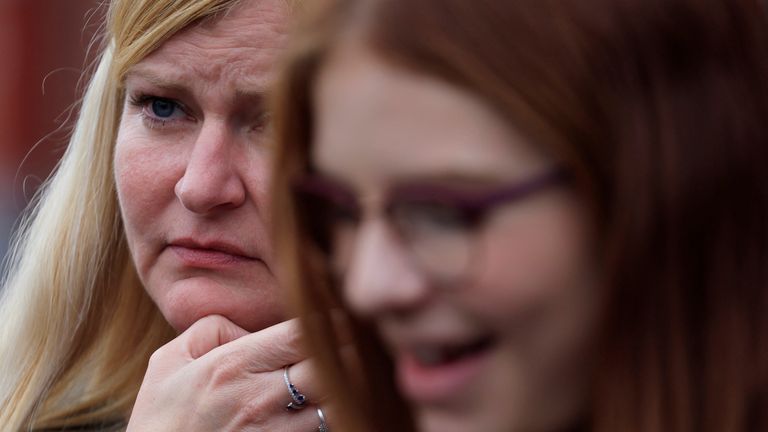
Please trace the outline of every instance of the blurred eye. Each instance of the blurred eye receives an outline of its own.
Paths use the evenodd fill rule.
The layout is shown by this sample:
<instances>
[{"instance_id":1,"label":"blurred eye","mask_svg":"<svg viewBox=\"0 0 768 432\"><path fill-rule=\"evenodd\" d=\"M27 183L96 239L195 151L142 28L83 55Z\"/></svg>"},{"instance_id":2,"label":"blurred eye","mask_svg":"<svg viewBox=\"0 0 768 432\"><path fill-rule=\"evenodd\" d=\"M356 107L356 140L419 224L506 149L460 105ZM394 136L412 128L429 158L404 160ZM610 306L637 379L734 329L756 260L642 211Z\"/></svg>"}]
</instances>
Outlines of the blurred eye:
<instances>
[{"instance_id":1,"label":"blurred eye","mask_svg":"<svg viewBox=\"0 0 768 432\"><path fill-rule=\"evenodd\" d=\"M469 228L470 224L470 219L464 210L458 206L446 202L414 201L397 203L391 209L391 214L394 221L409 234L414 235L420 235L438 232L444 232L463 231Z\"/></svg>"},{"instance_id":2,"label":"blurred eye","mask_svg":"<svg viewBox=\"0 0 768 432\"><path fill-rule=\"evenodd\" d=\"M336 224L346 225L356 224L359 219L357 208L351 203L335 201L328 204L328 218Z\"/></svg>"},{"instance_id":3,"label":"blurred eye","mask_svg":"<svg viewBox=\"0 0 768 432\"><path fill-rule=\"evenodd\" d=\"M271 117L271 113L267 111L264 111L254 119L252 129L255 131L264 131L268 129L271 125L272 118Z\"/></svg>"},{"instance_id":4,"label":"blurred eye","mask_svg":"<svg viewBox=\"0 0 768 432\"><path fill-rule=\"evenodd\" d=\"M322 216L319 214L316 216L322 218L323 232L322 236L329 250L333 250L336 255L341 250L346 250L354 235L360 220L360 216L358 208L354 202L350 202L334 197L335 198L324 202Z\"/></svg>"},{"instance_id":5,"label":"blurred eye","mask_svg":"<svg viewBox=\"0 0 768 432\"><path fill-rule=\"evenodd\" d=\"M355 196L341 186L330 180L315 176L310 176L296 183L294 191L296 192L296 201L300 208L304 222L315 242L324 252L336 255L339 250L345 248L360 219L360 211Z\"/></svg>"}]
</instances>

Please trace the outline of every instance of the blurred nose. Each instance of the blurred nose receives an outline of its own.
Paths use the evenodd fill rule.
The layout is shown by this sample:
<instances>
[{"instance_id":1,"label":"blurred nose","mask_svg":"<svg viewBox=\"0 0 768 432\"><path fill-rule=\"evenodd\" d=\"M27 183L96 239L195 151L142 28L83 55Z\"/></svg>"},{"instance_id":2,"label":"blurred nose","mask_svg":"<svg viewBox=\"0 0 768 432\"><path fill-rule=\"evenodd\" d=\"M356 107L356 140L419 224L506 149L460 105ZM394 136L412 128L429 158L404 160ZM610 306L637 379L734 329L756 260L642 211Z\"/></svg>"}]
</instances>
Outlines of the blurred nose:
<instances>
[{"instance_id":1,"label":"blurred nose","mask_svg":"<svg viewBox=\"0 0 768 432\"><path fill-rule=\"evenodd\" d=\"M426 279L416 268L398 239L384 220L378 219L369 221L360 226L349 266L346 273L344 291L348 304L360 316L372 317L384 314L399 314L406 313L418 307L428 300L431 291Z\"/></svg>"},{"instance_id":2,"label":"blurred nose","mask_svg":"<svg viewBox=\"0 0 768 432\"><path fill-rule=\"evenodd\" d=\"M185 208L195 213L204 214L218 209L235 208L243 204L246 197L246 189L238 167L240 146L235 142L236 138L224 121L209 121L204 124L197 137L187 163L184 173L175 186L175 194Z\"/></svg>"}]
</instances>

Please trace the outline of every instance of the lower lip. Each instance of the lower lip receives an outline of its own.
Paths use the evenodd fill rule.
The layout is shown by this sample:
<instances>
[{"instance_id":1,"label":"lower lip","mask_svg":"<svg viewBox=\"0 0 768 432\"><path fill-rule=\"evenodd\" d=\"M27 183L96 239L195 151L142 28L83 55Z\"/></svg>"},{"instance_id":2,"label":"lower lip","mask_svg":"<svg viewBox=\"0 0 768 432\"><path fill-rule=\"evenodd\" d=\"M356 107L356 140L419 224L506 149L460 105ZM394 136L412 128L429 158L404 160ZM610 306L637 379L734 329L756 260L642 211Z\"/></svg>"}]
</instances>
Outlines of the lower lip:
<instances>
[{"instance_id":1,"label":"lower lip","mask_svg":"<svg viewBox=\"0 0 768 432\"><path fill-rule=\"evenodd\" d=\"M212 268L225 267L253 261L253 259L238 255L235 255L215 250L190 248L170 245L169 249L174 252L176 256L180 258L185 265L193 267L208 268Z\"/></svg>"},{"instance_id":2,"label":"lower lip","mask_svg":"<svg viewBox=\"0 0 768 432\"><path fill-rule=\"evenodd\" d=\"M397 358L397 374L399 386L401 390L407 398L416 403L437 403L446 402L461 396L478 375L482 372L490 356L491 349L485 349L480 352L472 354L455 361L445 364L440 364L431 366L418 363L414 357L408 354L403 354Z\"/></svg>"}]
</instances>

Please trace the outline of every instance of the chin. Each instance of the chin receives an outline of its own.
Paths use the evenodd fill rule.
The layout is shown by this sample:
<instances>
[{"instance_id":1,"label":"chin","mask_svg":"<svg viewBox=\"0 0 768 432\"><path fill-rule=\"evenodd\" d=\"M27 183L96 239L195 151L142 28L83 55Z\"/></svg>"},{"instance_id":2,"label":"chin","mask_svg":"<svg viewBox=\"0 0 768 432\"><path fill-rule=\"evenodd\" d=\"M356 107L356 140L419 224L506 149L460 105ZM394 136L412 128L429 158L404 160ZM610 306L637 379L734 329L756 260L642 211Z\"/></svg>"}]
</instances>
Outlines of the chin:
<instances>
[{"instance_id":1,"label":"chin","mask_svg":"<svg viewBox=\"0 0 768 432\"><path fill-rule=\"evenodd\" d=\"M175 282L170 284L170 288L155 300L162 313L171 326L179 333L183 332L201 318L211 315L221 315L247 331L255 332L284 320L283 305L278 301L274 284L270 284L261 289L255 289L257 283L248 288L240 287L233 287L202 277L198 277Z\"/></svg>"},{"instance_id":2,"label":"chin","mask_svg":"<svg viewBox=\"0 0 768 432\"><path fill-rule=\"evenodd\" d=\"M465 406L460 408L428 409L417 410L417 416L418 430L421 432L511 432L519 430L529 430L520 428L520 424L505 416L510 414L510 412L497 413L502 415L494 417L488 410L481 410L482 412ZM510 411L515 408L509 407Z\"/></svg>"},{"instance_id":3,"label":"chin","mask_svg":"<svg viewBox=\"0 0 768 432\"><path fill-rule=\"evenodd\" d=\"M429 410L421 410L418 415L418 430L421 432L476 432L487 431L481 425L474 422L458 413L436 412Z\"/></svg>"}]
</instances>

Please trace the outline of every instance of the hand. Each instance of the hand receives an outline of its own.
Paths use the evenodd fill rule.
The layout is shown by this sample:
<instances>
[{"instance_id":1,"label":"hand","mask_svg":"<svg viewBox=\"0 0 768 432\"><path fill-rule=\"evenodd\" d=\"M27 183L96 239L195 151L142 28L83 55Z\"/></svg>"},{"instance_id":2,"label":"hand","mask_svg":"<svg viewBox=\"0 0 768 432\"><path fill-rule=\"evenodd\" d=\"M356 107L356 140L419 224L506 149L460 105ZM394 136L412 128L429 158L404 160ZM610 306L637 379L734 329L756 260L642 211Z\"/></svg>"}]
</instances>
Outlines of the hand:
<instances>
[{"instance_id":1,"label":"hand","mask_svg":"<svg viewBox=\"0 0 768 432\"><path fill-rule=\"evenodd\" d=\"M129 421L127 432L152 432L175 431L196 432L225 431L316 431L319 423L315 407L311 406L299 411L288 411L285 407L291 400L283 375L284 366L290 365L290 380L313 403L324 397L313 383L310 360L306 360L299 343L299 323L295 320L287 321L255 333L250 334L222 316L213 315L200 319L182 334L156 351L152 356Z\"/></svg>"}]
</instances>

